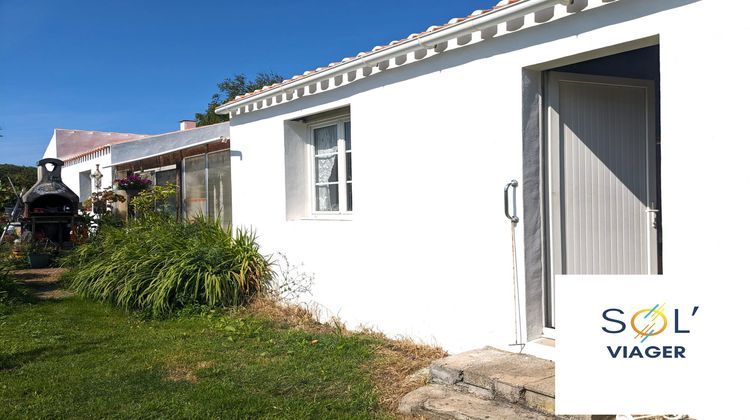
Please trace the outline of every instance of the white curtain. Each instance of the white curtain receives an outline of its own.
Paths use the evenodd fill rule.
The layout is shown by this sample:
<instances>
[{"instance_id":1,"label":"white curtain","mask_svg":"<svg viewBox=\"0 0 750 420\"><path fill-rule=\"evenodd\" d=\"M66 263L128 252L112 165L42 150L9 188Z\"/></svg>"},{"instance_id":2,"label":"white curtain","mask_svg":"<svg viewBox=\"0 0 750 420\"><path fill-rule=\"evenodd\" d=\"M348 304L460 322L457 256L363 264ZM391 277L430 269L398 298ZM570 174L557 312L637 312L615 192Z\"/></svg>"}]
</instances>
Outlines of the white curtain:
<instances>
[{"instance_id":1,"label":"white curtain","mask_svg":"<svg viewBox=\"0 0 750 420\"><path fill-rule=\"evenodd\" d=\"M317 211L337 211L339 206L338 189L338 144L337 125L319 128L314 130L315 156L316 154L316 181Z\"/></svg>"}]
</instances>

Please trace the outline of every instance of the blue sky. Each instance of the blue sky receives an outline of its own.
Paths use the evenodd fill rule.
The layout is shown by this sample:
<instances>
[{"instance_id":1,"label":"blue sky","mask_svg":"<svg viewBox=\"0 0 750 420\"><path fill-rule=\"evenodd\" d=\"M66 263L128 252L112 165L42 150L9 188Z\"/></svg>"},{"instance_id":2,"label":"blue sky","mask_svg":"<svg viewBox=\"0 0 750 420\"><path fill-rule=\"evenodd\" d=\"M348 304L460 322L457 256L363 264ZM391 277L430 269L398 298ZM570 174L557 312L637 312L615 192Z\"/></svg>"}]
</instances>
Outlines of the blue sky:
<instances>
[{"instance_id":1,"label":"blue sky","mask_svg":"<svg viewBox=\"0 0 750 420\"><path fill-rule=\"evenodd\" d=\"M0 135L0 162L31 165L40 158L55 128L66 128L151 134L176 130L179 120L193 118L195 113L204 110L219 81L234 74L243 72L252 77L256 72L273 71L287 77L315 68L444 22L454 17L467 15L476 9L492 7L497 1L471 0L285 1L72 1L0 0Z\"/></svg>"}]
</instances>

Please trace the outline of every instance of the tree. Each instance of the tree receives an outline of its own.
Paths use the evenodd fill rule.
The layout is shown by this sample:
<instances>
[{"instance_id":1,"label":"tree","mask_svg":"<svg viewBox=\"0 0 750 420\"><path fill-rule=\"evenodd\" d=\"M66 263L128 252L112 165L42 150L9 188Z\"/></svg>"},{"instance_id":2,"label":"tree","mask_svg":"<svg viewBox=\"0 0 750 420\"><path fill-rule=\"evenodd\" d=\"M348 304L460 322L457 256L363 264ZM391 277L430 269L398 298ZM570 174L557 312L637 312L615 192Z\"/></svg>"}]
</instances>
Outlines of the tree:
<instances>
[{"instance_id":1,"label":"tree","mask_svg":"<svg viewBox=\"0 0 750 420\"><path fill-rule=\"evenodd\" d=\"M284 78L272 72L271 72L269 73L258 73L254 80L250 81L245 74L236 74L231 78L227 78L217 85L219 92L214 94L211 99L205 112L195 114L195 118L198 126L203 126L223 122L228 120L228 116L215 114L215 110L224 103L235 98L235 97L275 83L281 82Z\"/></svg>"},{"instance_id":2,"label":"tree","mask_svg":"<svg viewBox=\"0 0 750 420\"><path fill-rule=\"evenodd\" d=\"M0 180L3 184L8 182L8 176L13 182L14 186L18 189L27 189L37 182L37 168L30 166L21 166L10 164L0 164Z\"/></svg>"},{"instance_id":3,"label":"tree","mask_svg":"<svg viewBox=\"0 0 750 420\"><path fill-rule=\"evenodd\" d=\"M15 203L15 196L12 191L8 178L12 180L17 192L20 194L22 190L27 190L36 183L37 177L37 169L34 167L11 165L13 164L0 164L0 208L7 206L13 206Z\"/></svg>"}]
</instances>

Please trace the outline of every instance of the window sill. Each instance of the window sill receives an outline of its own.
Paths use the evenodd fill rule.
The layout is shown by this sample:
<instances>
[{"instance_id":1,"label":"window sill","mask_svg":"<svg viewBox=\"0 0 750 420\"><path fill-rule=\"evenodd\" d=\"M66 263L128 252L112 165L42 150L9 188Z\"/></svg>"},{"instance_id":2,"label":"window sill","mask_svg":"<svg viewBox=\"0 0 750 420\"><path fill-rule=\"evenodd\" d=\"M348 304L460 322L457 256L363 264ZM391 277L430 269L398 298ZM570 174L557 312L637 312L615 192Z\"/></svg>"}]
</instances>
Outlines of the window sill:
<instances>
[{"instance_id":1,"label":"window sill","mask_svg":"<svg viewBox=\"0 0 750 420\"><path fill-rule=\"evenodd\" d=\"M326 215L320 214L322 215L311 215L299 218L295 220L304 221L353 221L353 215L349 214L334 214Z\"/></svg>"}]
</instances>

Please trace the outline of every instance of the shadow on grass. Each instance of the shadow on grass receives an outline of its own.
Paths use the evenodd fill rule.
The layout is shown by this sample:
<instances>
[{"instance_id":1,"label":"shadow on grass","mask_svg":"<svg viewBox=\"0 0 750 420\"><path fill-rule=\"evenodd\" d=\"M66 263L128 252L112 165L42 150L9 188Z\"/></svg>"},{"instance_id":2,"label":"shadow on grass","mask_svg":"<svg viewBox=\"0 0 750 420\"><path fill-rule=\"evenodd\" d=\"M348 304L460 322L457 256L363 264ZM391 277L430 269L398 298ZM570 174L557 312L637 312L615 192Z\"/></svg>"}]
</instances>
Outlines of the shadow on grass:
<instances>
[{"instance_id":1,"label":"shadow on grass","mask_svg":"<svg viewBox=\"0 0 750 420\"><path fill-rule=\"evenodd\" d=\"M11 283L15 283L15 288L20 292L16 298L24 303L36 303L49 300L58 300L70 296L71 292L60 287L59 281L60 277L63 272L58 268L48 268L35 270L31 269L17 270L10 272Z\"/></svg>"},{"instance_id":2,"label":"shadow on grass","mask_svg":"<svg viewBox=\"0 0 750 420\"><path fill-rule=\"evenodd\" d=\"M97 351L106 340L94 340L67 345L63 344L59 345L50 345L42 346L29 350L11 353L0 353L0 372L16 369L28 363L40 361L47 359L57 359L63 356L78 355Z\"/></svg>"},{"instance_id":3,"label":"shadow on grass","mask_svg":"<svg viewBox=\"0 0 750 420\"><path fill-rule=\"evenodd\" d=\"M16 353L6 354L0 353L0 371L5 371L15 369L22 366L27 363L35 361L39 359L49 351L54 349L59 346L45 346L30 350Z\"/></svg>"},{"instance_id":4,"label":"shadow on grass","mask_svg":"<svg viewBox=\"0 0 750 420\"><path fill-rule=\"evenodd\" d=\"M22 281L26 281L44 278L48 278L48 274L44 274L37 272L33 272L25 271L23 272L17 272L13 273L14 277L18 280Z\"/></svg>"}]
</instances>

